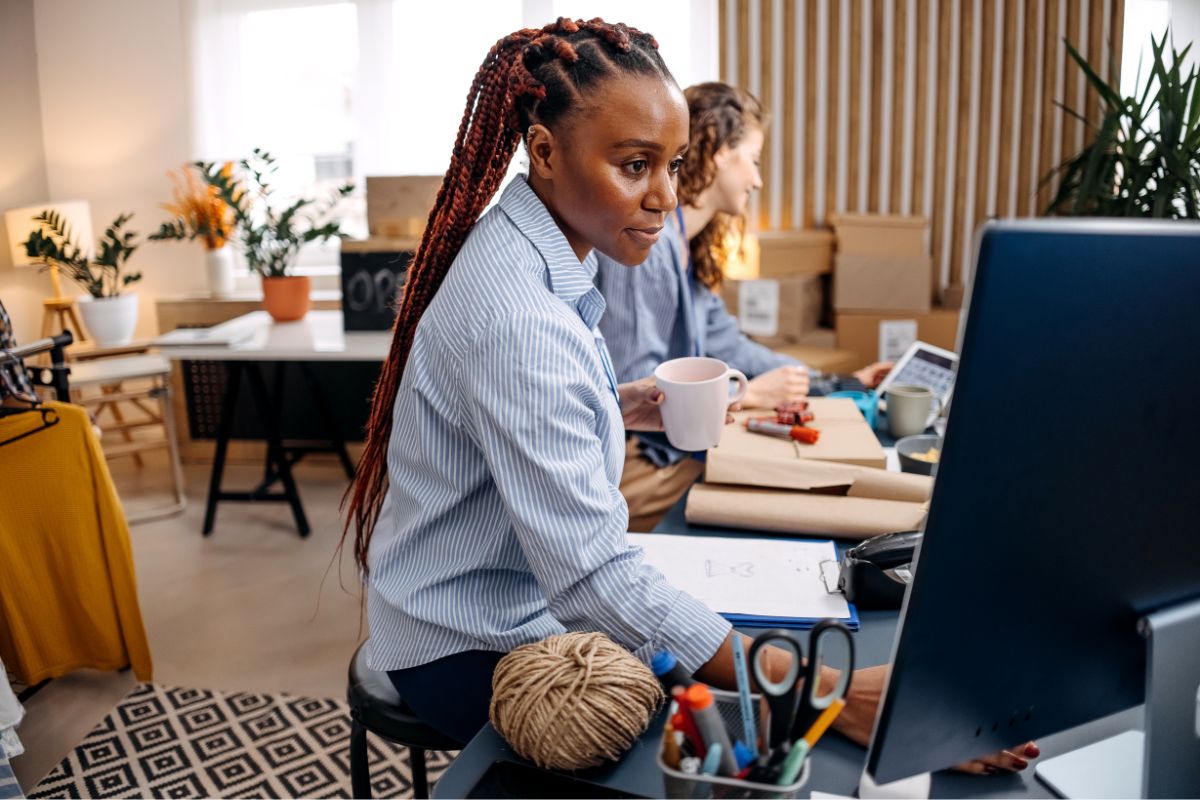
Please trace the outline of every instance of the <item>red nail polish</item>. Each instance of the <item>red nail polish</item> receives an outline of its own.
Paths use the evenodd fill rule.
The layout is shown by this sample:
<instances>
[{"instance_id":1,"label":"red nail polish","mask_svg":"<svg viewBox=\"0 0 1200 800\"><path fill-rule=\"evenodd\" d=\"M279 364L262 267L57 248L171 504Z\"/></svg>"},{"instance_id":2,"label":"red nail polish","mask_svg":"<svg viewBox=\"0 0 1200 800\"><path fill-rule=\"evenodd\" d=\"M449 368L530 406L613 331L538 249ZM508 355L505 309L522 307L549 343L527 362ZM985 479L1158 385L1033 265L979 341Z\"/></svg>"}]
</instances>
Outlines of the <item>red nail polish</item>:
<instances>
[{"instance_id":1,"label":"red nail polish","mask_svg":"<svg viewBox=\"0 0 1200 800\"><path fill-rule=\"evenodd\" d=\"M985 774L990 774L988 775L995 774L998 770L998 768L992 765L985 765L984 770Z\"/></svg>"},{"instance_id":2,"label":"red nail polish","mask_svg":"<svg viewBox=\"0 0 1200 800\"><path fill-rule=\"evenodd\" d=\"M1025 755L1031 758L1036 758L1040 756L1040 749L1036 745L1032 744L1028 744L1025 748Z\"/></svg>"},{"instance_id":3,"label":"red nail polish","mask_svg":"<svg viewBox=\"0 0 1200 800\"><path fill-rule=\"evenodd\" d=\"M1018 770L1023 770L1028 767L1028 763L1025 759L1019 758L1015 758L1013 764L1014 768Z\"/></svg>"}]
</instances>

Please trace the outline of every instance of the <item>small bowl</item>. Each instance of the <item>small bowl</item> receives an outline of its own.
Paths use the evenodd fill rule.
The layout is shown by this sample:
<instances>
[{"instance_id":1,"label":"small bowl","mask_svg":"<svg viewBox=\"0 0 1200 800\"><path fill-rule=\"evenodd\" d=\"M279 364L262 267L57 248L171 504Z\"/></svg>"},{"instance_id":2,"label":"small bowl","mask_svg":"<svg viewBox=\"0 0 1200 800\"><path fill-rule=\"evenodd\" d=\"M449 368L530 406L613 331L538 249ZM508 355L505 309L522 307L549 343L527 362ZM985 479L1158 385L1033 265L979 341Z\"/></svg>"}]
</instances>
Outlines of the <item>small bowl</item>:
<instances>
[{"instance_id":1,"label":"small bowl","mask_svg":"<svg viewBox=\"0 0 1200 800\"><path fill-rule=\"evenodd\" d=\"M902 471L915 474L932 475L937 466L937 462L930 462L912 457L914 453L926 453L932 448L937 448L940 453L942 446L942 440L939 436L927 434L921 434L900 438L895 445Z\"/></svg>"}]
</instances>

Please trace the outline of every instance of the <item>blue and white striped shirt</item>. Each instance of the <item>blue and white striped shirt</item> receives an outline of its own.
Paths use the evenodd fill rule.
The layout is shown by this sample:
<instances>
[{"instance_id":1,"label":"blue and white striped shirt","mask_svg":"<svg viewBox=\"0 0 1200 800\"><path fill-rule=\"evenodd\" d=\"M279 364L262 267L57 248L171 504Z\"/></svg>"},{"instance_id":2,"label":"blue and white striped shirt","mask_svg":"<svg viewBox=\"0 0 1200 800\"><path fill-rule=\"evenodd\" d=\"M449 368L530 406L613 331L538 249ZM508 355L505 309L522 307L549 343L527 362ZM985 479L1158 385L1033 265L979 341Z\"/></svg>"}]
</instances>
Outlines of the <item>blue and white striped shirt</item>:
<instances>
[{"instance_id":1,"label":"blue and white striped shirt","mask_svg":"<svg viewBox=\"0 0 1200 800\"><path fill-rule=\"evenodd\" d=\"M599 253L596 282L609 308L599 326L610 348L618 382L628 382L651 375L656 367L667 360L692 355L710 356L721 360L752 378L779 367L801 363L748 339L739 329L736 318L727 311L723 299L697 280L690 270L678 216L671 217L644 264L631 268ZM671 448L662 434L638 434L644 454L660 467L677 462L690 454Z\"/></svg>"},{"instance_id":2,"label":"blue and white striped shirt","mask_svg":"<svg viewBox=\"0 0 1200 800\"><path fill-rule=\"evenodd\" d=\"M690 671L709 661L727 635L730 624L642 563L642 551L627 538L627 507L618 489L624 451L622 420L598 323L606 304L594 284L595 256L580 262L548 212L523 178L516 178L473 229L420 323L396 400L388 459L389 491L371 541L368 601L370 667L383 671L417 666L464 650L508 650L567 630L604 632L645 662L660 648L670 649Z\"/></svg>"}]
</instances>

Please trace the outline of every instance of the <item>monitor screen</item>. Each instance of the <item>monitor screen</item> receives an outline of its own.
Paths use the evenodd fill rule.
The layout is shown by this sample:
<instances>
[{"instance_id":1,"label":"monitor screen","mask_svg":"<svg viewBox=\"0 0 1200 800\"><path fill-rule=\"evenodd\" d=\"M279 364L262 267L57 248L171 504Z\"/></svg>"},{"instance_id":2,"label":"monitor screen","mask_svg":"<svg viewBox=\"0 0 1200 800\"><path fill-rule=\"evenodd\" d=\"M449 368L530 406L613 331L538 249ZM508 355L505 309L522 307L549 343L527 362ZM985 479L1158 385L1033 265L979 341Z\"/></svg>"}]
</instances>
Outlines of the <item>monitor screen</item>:
<instances>
[{"instance_id":1,"label":"monitor screen","mask_svg":"<svg viewBox=\"0 0 1200 800\"><path fill-rule=\"evenodd\" d=\"M1200 224L1109 221L1026 221L988 224L982 232L955 392L913 584L905 601L890 680L867 767L881 783L949 766L1138 705L1144 698L1146 644L1136 631L1139 617L1200 595L1200 494L1200 423L1195 410L1200 381Z\"/></svg>"}]
</instances>

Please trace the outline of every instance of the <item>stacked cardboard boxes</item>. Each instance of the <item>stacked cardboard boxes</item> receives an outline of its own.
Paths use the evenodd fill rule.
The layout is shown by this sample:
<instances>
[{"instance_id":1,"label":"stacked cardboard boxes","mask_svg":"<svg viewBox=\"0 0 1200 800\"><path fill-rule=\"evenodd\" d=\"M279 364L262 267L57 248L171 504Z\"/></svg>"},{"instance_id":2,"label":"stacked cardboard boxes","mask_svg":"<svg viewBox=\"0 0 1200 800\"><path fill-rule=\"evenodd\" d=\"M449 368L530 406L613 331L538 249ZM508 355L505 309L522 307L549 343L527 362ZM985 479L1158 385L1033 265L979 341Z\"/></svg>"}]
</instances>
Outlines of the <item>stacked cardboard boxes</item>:
<instances>
[{"instance_id":1,"label":"stacked cardboard boxes","mask_svg":"<svg viewBox=\"0 0 1200 800\"><path fill-rule=\"evenodd\" d=\"M820 326L825 297L822 276L830 272L833 256L833 235L827 231L803 230L762 232L746 243L747 261L728 271L723 286L723 297L731 314L738 318L741 330L759 342L775 348L801 343Z\"/></svg>"},{"instance_id":2,"label":"stacked cardboard boxes","mask_svg":"<svg viewBox=\"0 0 1200 800\"><path fill-rule=\"evenodd\" d=\"M836 232L837 250L834 267L834 289L833 300L838 349L854 352L862 364L897 359L915 339L952 350L956 346L958 311L932 306L932 259L928 250L929 227L926 218L882 215L837 215L830 218Z\"/></svg>"}]
</instances>

